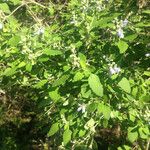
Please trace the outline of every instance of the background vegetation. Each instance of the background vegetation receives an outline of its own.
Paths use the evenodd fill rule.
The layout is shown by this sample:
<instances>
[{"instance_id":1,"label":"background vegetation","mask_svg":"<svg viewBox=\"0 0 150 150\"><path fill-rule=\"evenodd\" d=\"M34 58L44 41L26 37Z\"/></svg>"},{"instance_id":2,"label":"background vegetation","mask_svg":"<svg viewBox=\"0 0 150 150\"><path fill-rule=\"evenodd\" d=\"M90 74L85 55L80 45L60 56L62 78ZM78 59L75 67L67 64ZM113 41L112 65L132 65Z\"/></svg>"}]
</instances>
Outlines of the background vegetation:
<instances>
[{"instance_id":1,"label":"background vegetation","mask_svg":"<svg viewBox=\"0 0 150 150\"><path fill-rule=\"evenodd\" d=\"M150 37L149 2L146 0L46 0L0 0L0 149L5 150L59 150L103 150L107 149L130 150L148 150L150 142L150 87Z\"/></svg>"}]
</instances>

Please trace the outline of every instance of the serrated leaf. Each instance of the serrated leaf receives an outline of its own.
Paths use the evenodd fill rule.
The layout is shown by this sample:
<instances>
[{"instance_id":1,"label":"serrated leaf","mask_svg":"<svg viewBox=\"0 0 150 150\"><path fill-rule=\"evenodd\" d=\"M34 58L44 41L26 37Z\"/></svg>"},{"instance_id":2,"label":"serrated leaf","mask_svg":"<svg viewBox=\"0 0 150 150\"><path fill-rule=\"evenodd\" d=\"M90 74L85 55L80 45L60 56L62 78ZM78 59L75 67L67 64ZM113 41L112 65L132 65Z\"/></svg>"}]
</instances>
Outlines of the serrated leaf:
<instances>
[{"instance_id":1,"label":"serrated leaf","mask_svg":"<svg viewBox=\"0 0 150 150\"><path fill-rule=\"evenodd\" d=\"M43 51L43 55L44 54L51 56L62 55L62 52L58 50L52 50L46 49Z\"/></svg>"},{"instance_id":2,"label":"serrated leaf","mask_svg":"<svg viewBox=\"0 0 150 150\"><path fill-rule=\"evenodd\" d=\"M54 87L59 86L65 84L65 83L69 77L69 75L64 75L62 76L58 79L55 81L54 82L52 85Z\"/></svg>"},{"instance_id":3,"label":"serrated leaf","mask_svg":"<svg viewBox=\"0 0 150 150\"><path fill-rule=\"evenodd\" d=\"M125 78L121 78L123 79L118 83L119 87L121 87L125 92L130 93L131 91L131 89L129 81L124 77Z\"/></svg>"},{"instance_id":4,"label":"serrated leaf","mask_svg":"<svg viewBox=\"0 0 150 150\"><path fill-rule=\"evenodd\" d=\"M121 40L120 40L117 45L120 51L120 53L124 53L128 48L129 47L127 43Z\"/></svg>"},{"instance_id":5,"label":"serrated leaf","mask_svg":"<svg viewBox=\"0 0 150 150\"><path fill-rule=\"evenodd\" d=\"M58 123L54 123L51 127L49 133L48 131L48 136L51 136L55 134L55 132L56 134L59 129L59 124Z\"/></svg>"},{"instance_id":6,"label":"serrated leaf","mask_svg":"<svg viewBox=\"0 0 150 150\"><path fill-rule=\"evenodd\" d=\"M64 145L67 145L70 141L71 139L72 131L68 129L64 131L63 136L63 141Z\"/></svg>"},{"instance_id":7,"label":"serrated leaf","mask_svg":"<svg viewBox=\"0 0 150 150\"><path fill-rule=\"evenodd\" d=\"M91 74L89 78L88 77L88 82L90 87L95 94L102 97L103 95L103 87L100 81L98 76L94 74Z\"/></svg>"}]
</instances>

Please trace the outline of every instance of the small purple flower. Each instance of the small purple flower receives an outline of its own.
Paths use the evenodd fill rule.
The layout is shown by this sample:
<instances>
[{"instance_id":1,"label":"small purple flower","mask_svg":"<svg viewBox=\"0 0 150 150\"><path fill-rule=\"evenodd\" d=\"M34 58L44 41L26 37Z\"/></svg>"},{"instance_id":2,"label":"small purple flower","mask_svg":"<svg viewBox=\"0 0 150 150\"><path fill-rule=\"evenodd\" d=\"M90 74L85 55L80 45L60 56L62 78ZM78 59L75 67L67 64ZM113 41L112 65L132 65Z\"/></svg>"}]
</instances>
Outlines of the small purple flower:
<instances>
[{"instance_id":1,"label":"small purple flower","mask_svg":"<svg viewBox=\"0 0 150 150\"><path fill-rule=\"evenodd\" d=\"M122 29L120 27L117 31L117 34L119 38L124 38L124 34Z\"/></svg>"},{"instance_id":2,"label":"small purple flower","mask_svg":"<svg viewBox=\"0 0 150 150\"><path fill-rule=\"evenodd\" d=\"M129 20L125 19L122 24L124 28L126 25L127 27L128 22L128 21Z\"/></svg>"}]
</instances>

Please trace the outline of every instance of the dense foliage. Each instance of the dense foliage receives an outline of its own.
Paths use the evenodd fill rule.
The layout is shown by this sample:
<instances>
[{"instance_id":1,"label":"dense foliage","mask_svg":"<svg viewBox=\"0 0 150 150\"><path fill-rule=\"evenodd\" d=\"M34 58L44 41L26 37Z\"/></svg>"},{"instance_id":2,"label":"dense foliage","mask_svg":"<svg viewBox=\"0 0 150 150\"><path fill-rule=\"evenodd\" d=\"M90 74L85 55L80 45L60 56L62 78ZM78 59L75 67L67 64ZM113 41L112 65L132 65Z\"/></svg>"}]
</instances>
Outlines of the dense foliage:
<instances>
[{"instance_id":1,"label":"dense foliage","mask_svg":"<svg viewBox=\"0 0 150 150\"><path fill-rule=\"evenodd\" d=\"M144 0L42 0L0 0L0 117L0 149L4 150L41 149L58 149L71 150L69 149L84 150L113 149L124 150L137 149L148 150L150 142L150 87L150 30L148 1Z\"/></svg>"}]
</instances>

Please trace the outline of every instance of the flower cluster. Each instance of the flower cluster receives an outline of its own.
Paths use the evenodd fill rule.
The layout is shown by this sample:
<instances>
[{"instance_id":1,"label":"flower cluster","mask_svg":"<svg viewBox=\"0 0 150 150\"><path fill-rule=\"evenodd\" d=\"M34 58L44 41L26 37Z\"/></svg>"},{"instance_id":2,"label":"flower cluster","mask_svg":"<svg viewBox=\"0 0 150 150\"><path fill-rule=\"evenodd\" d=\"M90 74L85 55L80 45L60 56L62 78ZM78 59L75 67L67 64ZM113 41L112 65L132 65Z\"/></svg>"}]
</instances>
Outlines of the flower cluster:
<instances>
[{"instance_id":1,"label":"flower cluster","mask_svg":"<svg viewBox=\"0 0 150 150\"><path fill-rule=\"evenodd\" d=\"M76 53L75 46L73 45L71 45L71 49L72 55L71 53L70 57L72 60L72 62L73 68L78 67L79 68L80 67L79 58L78 58Z\"/></svg>"},{"instance_id":2,"label":"flower cluster","mask_svg":"<svg viewBox=\"0 0 150 150\"><path fill-rule=\"evenodd\" d=\"M123 27L126 27L128 23L128 20L126 19L122 21L121 19L121 21L118 28L117 33L118 37L120 38L124 38Z\"/></svg>"},{"instance_id":3,"label":"flower cluster","mask_svg":"<svg viewBox=\"0 0 150 150\"><path fill-rule=\"evenodd\" d=\"M124 38L124 34L122 29L120 27L117 31L117 34L119 38Z\"/></svg>"},{"instance_id":4,"label":"flower cluster","mask_svg":"<svg viewBox=\"0 0 150 150\"><path fill-rule=\"evenodd\" d=\"M109 71L111 75L118 74L120 71L121 73L121 68L116 65L118 64L114 64L112 67L112 64L109 68Z\"/></svg>"}]
</instances>

